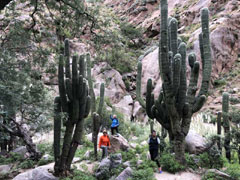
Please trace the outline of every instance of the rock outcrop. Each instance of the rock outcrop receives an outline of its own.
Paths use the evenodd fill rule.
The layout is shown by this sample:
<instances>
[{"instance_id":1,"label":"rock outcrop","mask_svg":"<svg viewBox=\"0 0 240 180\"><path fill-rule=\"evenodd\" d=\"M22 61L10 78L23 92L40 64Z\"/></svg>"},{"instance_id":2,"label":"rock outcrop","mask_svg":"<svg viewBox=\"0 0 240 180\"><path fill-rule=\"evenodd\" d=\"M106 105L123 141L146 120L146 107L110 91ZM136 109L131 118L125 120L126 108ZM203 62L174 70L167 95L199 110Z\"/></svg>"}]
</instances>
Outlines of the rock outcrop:
<instances>
[{"instance_id":1,"label":"rock outcrop","mask_svg":"<svg viewBox=\"0 0 240 180\"><path fill-rule=\"evenodd\" d=\"M198 134L194 131L190 130L188 134L185 139L186 144L185 148L186 152L190 153L191 154L199 154L205 151L208 146L206 139L205 139L200 135Z\"/></svg>"}]
</instances>

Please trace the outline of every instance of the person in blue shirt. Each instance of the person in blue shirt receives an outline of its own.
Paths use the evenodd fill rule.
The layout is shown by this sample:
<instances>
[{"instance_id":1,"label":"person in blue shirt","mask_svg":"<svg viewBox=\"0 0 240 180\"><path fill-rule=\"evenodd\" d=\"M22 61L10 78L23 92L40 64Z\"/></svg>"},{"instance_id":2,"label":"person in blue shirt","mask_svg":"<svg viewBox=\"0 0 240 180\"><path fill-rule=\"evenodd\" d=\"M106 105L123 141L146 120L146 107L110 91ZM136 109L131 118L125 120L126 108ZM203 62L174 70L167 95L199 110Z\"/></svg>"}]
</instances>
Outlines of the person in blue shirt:
<instances>
[{"instance_id":1,"label":"person in blue shirt","mask_svg":"<svg viewBox=\"0 0 240 180\"><path fill-rule=\"evenodd\" d=\"M119 122L116 115L112 115L114 116L110 115L110 119L112 120L111 128L111 132L113 136L114 134L114 130L116 130L118 136L118 130Z\"/></svg>"}]
</instances>

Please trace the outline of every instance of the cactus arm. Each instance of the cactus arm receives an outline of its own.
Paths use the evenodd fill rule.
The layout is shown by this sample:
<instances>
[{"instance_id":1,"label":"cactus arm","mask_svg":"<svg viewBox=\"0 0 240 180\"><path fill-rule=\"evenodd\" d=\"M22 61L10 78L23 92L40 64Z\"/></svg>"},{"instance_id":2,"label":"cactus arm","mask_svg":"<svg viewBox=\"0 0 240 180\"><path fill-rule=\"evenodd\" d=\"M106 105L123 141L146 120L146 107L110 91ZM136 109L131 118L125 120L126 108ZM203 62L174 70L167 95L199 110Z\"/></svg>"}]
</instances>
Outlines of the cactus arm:
<instances>
[{"instance_id":1,"label":"cactus arm","mask_svg":"<svg viewBox=\"0 0 240 180\"><path fill-rule=\"evenodd\" d=\"M179 46L179 53L180 53L182 58L181 65L180 80L180 84L178 93L177 98L177 108L179 113L181 113L183 110L184 105L186 101L187 82L186 77L186 44L183 42L181 42Z\"/></svg>"},{"instance_id":2,"label":"cactus arm","mask_svg":"<svg viewBox=\"0 0 240 180\"><path fill-rule=\"evenodd\" d=\"M105 87L104 83L101 83L100 90L100 99L98 107L98 109L97 113L100 115L102 115L102 111L104 104L104 95Z\"/></svg>"},{"instance_id":3,"label":"cactus arm","mask_svg":"<svg viewBox=\"0 0 240 180\"><path fill-rule=\"evenodd\" d=\"M84 118L88 117L89 113L91 109L91 98L89 95L87 98L85 111Z\"/></svg>"},{"instance_id":4,"label":"cactus arm","mask_svg":"<svg viewBox=\"0 0 240 180\"><path fill-rule=\"evenodd\" d=\"M177 20L174 18L172 18L170 22L170 31L171 35L170 38L171 36L170 47L172 48L170 48L173 53L173 58L178 52L178 35L177 37L178 24ZM174 66L173 67L174 69Z\"/></svg>"},{"instance_id":5,"label":"cactus arm","mask_svg":"<svg viewBox=\"0 0 240 180\"><path fill-rule=\"evenodd\" d=\"M61 118L60 114L61 110L61 101L60 97L56 97L54 101L54 140L53 144L54 148L54 155L55 161L54 170L58 172L58 169L60 161L60 148L61 132Z\"/></svg>"},{"instance_id":6,"label":"cactus arm","mask_svg":"<svg viewBox=\"0 0 240 180\"><path fill-rule=\"evenodd\" d=\"M211 49L210 45L209 30L209 12L207 8L203 8L201 12L202 32L202 36L203 52L203 56L204 56L203 60L204 65L203 66L204 68L202 74L202 82L200 91L198 96L205 95L207 94L208 88L210 83L212 64Z\"/></svg>"},{"instance_id":7,"label":"cactus arm","mask_svg":"<svg viewBox=\"0 0 240 180\"><path fill-rule=\"evenodd\" d=\"M85 62L85 55L80 55L79 62L79 74L82 75L83 78L87 77L86 76L86 71L85 68L86 70L85 65L86 67Z\"/></svg>"},{"instance_id":8,"label":"cactus arm","mask_svg":"<svg viewBox=\"0 0 240 180\"><path fill-rule=\"evenodd\" d=\"M202 69L204 69L204 63L205 63L204 59L204 55L203 42L203 36L201 32L199 35L199 42L200 52L202 63Z\"/></svg>"},{"instance_id":9,"label":"cactus arm","mask_svg":"<svg viewBox=\"0 0 240 180\"><path fill-rule=\"evenodd\" d=\"M64 79L64 71L63 64L64 64L63 60L63 56L61 54L59 60L58 75L58 79L59 89L59 93L60 95L62 108L63 112L68 112L68 106L66 94L66 91Z\"/></svg>"},{"instance_id":10,"label":"cactus arm","mask_svg":"<svg viewBox=\"0 0 240 180\"><path fill-rule=\"evenodd\" d=\"M180 81L181 65L181 56L180 54L176 54L174 57L174 61L173 72L173 87L174 95L176 95L178 91L180 85Z\"/></svg>"},{"instance_id":11,"label":"cactus arm","mask_svg":"<svg viewBox=\"0 0 240 180\"><path fill-rule=\"evenodd\" d=\"M201 95L198 99L197 97L196 100L194 104L192 109L192 113L198 112L203 106L206 100L206 96L205 95Z\"/></svg>"},{"instance_id":12,"label":"cactus arm","mask_svg":"<svg viewBox=\"0 0 240 180\"><path fill-rule=\"evenodd\" d=\"M152 93L152 80L150 79L148 79L147 86L146 102L146 111L149 118L154 119L154 116L152 114L152 109L151 111L153 104L154 106L154 97Z\"/></svg>"},{"instance_id":13,"label":"cactus arm","mask_svg":"<svg viewBox=\"0 0 240 180\"><path fill-rule=\"evenodd\" d=\"M78 57L77 56L73 56L72 63L72 94L73 98L72 105L73 106L72 111L72 120L75 124L78 120L79 116L79 101L78 96L77 94L79 93L78 88L79 86L78 85L79 81L78 76L78 68L77 64L78 65L77 61Z\"/></svg>"},{"instance_id":14,"label":"cactus arm","mask_svg":"<svg viewBox=\"0 0 240 180\"><path fill-rule=\"evenodd\" d=\"M72 84L71 79L67 78L65 82L66 82L66 90L68 97L68 98L71 102L73 99L72 88Z\"/></svg>"},{"instance_id":15,"label":"cactus arm","mask_svg":"<svg viewBox=\"0 0 240 180\"><path fill-rule=\"evenodd\" d=\"M91 107L91 113L96 112L96 101L95 94L94 92L92 79L91 74L91 65L90 54L88 54L86 55L87 63L87 76L89 87L91 99L92 102L90 103L92 104Z\"/></svg>"},{"instance_id":16,"label":"cactus arm","mask_svg":"<svg viewBox=\"0 0 240 180\"><path fill-rule=\"evenodd\" d=\"M142 71L142 63L140 62L138 62L137 71L137 78L136 93L136 98L137 100L144 109L146 109L146 105L144 101L141 96L141 87Z\"/></svg>"},{"instance_id":17,"label":"cactus arm","mask_svg":"<svg viewBox=\"0 0 240 180\"><path fill-rule=\"evenodd\" d=\"M69 40L67 39L65 39L64 44L64 50L65 64L66 78L67 78L71 79L70 66L70 55L69 44Z\"/></svg>"}]
</instances>

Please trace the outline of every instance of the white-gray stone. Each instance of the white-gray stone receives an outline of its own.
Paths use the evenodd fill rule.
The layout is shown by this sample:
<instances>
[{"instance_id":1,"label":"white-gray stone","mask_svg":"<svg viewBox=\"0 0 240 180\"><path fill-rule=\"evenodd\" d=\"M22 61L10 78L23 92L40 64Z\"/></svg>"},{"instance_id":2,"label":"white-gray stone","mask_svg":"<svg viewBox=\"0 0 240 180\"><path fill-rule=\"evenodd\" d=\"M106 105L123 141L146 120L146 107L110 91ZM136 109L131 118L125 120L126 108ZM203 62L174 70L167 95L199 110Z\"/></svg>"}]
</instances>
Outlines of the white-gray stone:
<instances>
[{"instance_id":1,"label":"white-gray stone","mask_svg":"<svg viewBox=\"0 0 240 180\"><path fill-rule=\"evenodd\" d=\"M120 173L120 175L114 180L126 180L131 177L133 170L129 167L127 167L124 171Z\"/></svg>"},{"instance_id":2,"label":"white-gray stone","mask_svg":"<svg viewBox=\"0 0 240 180\"><path fill-rule=\"evenodd\" d=\"M13 179L14 180L57 180L60 179L54 176L50 173L49 173L47 169L42 167L38 167L38 168L33 169L20 174Z\"/></svg>"},{"instance_id":3,"label":"white-gray stone","mask_svg":"<svg viewBox=\"0 0 240 180\"><path fill-rule=\"evenodd\" d=\"M18 154L22 156L23 156L28 152L26 146L21 146L17 148L12 151L13 152Z\"/></svg>"},{"instance_id":4,"label":"white-gray stone","mask_svg":"<svg viewBox=\"0 0 240 180\"><path fill-rule=\"evenodd\" d=\"M9 172L11 169L12 165L0 165L0 175L3 175L9 173Z\"/></svg>"}]
</instances>

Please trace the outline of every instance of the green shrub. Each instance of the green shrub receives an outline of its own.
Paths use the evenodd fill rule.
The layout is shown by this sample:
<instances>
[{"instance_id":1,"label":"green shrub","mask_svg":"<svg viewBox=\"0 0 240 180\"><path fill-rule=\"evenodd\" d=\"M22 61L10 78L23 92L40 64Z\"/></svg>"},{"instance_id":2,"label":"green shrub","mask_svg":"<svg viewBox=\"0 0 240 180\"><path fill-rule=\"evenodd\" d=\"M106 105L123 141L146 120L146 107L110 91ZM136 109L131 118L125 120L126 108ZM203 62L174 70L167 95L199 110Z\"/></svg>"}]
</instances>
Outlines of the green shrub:
<instances>
[{"instance_id":1,"label":"green shrub","mask_svg":"<svg viewBox=\"0 0 240 180\"><path fill-rule=\"evenodd\" d=\"M224 178L218 176L217 177L215 173L211 172L208 173L203 175L204 176L200 179L203 180L224 180Z\"/></svg>"},{"instance_id":2,"label":"green shrub","mask_svg":"<svg viewBox=\"0 0 240 180\"><path fill-rule=\"evenodd\" d=\"M144 169L134 170L132 176L129 180L152 180L156 179L154 177L154 173L152 168L148 168Z\"/></svg>"},{"instance_id":3,"label":"green shrub","mask_svg":"<svg viewBox=\"0 0 240 180\"><path fill-rule=\"evenodd\" d=\"M214 147L210 149L209 152L205 152L205 153L199 155L200 159L199 164L200 167L208 168L212 168L219 169L223 167L224 162L223 158L217 148L213 146Z\"/></svg>"},{"instance_id":4,"label":"green shrub","mask_svg":"<svg viewBox=\"0 0 240 180\"><path fill-rule=\"evenodd\" d=\"M237 180L240 180L240 165L237 163L233 163L235 164L227 164L227 170L226 168L225 173L229 174L231 177Z\"/></svg>"},{"instance_id":5,"label":"green shrub","mask_svg":"<svg viewBox=\"0 0 240 180\"><path fill-rule=\"evenodd\" d=\"M219 79L218 79L214 81L214 86L216 87L220 87L226 85L226 80L223 78Z\"/></svg>"},{"instance_id":6,"label":"green shrub","mask_svg":"<svg viewBox=\"0 0 240 180\"><path fill-rule=\"evenodd\" d=\"M123 162L127 161L131 161L132 159L136 159L136 151L132 149L128 150L130 151L125 151L121 152L122 156L122 158Z\"/></svg>"},{"instance_id":7,"label":"green shrub","mask_svg":"<svg viewBox=\"0 0 240 180\"><path fill-rule=\"evenodd\" d=\"M185 169L185 167L176 161L174 156L171 154L167 153L163 153L161 158L160 160L160 164L161 164L163 169L171 173L175 173L181 171Z\"/></svg>"},{"instance_id":8,"label":"green shrub","mask_svg":"<svg viewBox=\"0 0 240 180\"><path fill-rule=\"evenodd\" d=\"M24 169L34 168L35 162L33 160L27 159L29 160L26 160L22 162L18 165L19 168Z\"/></svg>"},{"instance_id":9,"label":"green shrub","mask_svg":"<svg viewBox=\"0 0 240 180\"><path fill-rule=\"evenodd\" d=\"M185 155L187 167L192 168L194 170L198 168L198 166L196 162L194 161L194 157L190 155L187 153Z\"/></svg>"},{"instance_id":10,"label":"green shrub","mask_svg":"<svg viewBox=\"0 0 240 180\"><path fill-rule=\"evenodd\" d=\"M41 144L37 144L37 149L43 154L48 154L52 156L54 156L53 149L53 145L50 143L43 143Z\"/></svg>"},{"instance_id":11,"label":"green shrub","mask_svg":"<svg viewBox=\"0 0 240 180\"><path fill-rule=\"evenodd\" d=\"M69 177L65 178L60 178L60 180L96 180L96 178L90 174L88 174L78 170L74 170L73 174Z\"/></svg>"},{"instance_id":12,"label":"green shrub","mask_svg":"<svg viewBox=\"0 0 240 180\"><path fill-rule=\"evenodd\" d=\"M53 156L49 156L49 158L47 160L42 158L38 161L38 166L45 165L50 163L54 161L54 157Z\"/></svg>"}]
</instances>

